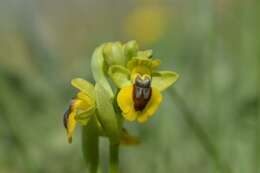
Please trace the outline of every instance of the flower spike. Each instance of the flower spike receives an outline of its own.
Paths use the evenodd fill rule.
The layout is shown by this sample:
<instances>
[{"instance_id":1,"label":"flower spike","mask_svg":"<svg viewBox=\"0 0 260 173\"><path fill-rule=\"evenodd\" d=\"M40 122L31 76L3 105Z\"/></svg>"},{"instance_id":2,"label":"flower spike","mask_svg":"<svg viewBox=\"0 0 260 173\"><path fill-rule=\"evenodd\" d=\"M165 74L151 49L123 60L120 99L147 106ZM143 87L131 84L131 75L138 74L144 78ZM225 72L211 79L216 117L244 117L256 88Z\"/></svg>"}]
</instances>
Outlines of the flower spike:
<instances>
[{"instance_id":1,"label":"flower spike","mask_svg":"<svg viewBox=\"0 0 260 173\"><path fill-rule=\"evenodd\" d=\"M120 42L113 42L105 43L96 48L92 56L91 63L91 69L95 83L94 85L84 79L76 78L71 81L71 85L78 89L76 96L71 100L68 108L65 112L63 118L63 122L66 129L68 142L71 143L74 130L77 124L83 125L82 136L83 154L90 172L94 173L98 173L99 151L99 136L108 137L110 144L110 172L118 172L118 160L119 145L135 145L141 143L138 138L129 134L123 126L124 120L132 122L135 121L143 123L149 120L157 111L163 99L162 92L175 83L179 76L176 72L170 71L157 71L160 64L160 59L153 59L153 50L139 50L139 46L136 41L130 41L124 44Z\"/></svg>"}]
</instances>

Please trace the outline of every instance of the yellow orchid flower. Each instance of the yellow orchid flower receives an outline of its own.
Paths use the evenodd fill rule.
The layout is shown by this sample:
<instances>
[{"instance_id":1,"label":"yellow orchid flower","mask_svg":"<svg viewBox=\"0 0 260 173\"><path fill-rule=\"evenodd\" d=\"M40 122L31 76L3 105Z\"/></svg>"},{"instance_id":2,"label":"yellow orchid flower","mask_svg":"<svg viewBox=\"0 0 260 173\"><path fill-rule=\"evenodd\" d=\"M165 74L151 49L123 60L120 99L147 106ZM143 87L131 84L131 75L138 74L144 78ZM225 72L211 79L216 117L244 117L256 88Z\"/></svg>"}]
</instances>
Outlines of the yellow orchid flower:
<instances>
[{"instance_id":1,"label":"yellow orchid flower","mask_svg":"<svg viewBox=\"0 0 260 173\"><path fill-rule=\"evenodd\" d=\"M69 107L65 113L63 119L64 125L67 131L67 135L68 141L70 144L72 141L72 137L74 130L76 126L76 122L78 122L82 125L86 125L90 118L94 113L96 108L95 99L95 95L93 95L94 87L94 86L85 80L84 79L76 78L78 79L73 79L71 82L72 85L78 89L79 89L79 91L75 97L71 100Z\"/></svg>"},{"instance_id":2,"label":"yellow orchid flower","mask_svg":"<svg viewBox=\"0 0 260 173\"><path fill-rule=\"evenodd\" d=\"M162 100L162 92L171 85L178 79L178 74L171 71L155 71L161 62L157 59L152 59L152 50L140 51L136 41L130 41L124 44L118 42L114 42L105 43L96 48L91 59L91 68L95 82L95 86L83 79L77 78L72 80L71 84L80 91L75 96L71 101L68 109L64 114L63 120L67 133L68 142L71 143L73 134L77 123L83 126L82 131L82 145L84 157L88 166L89 172L97 172L99 159L99 137L107 137L109 140L110 162L110 172L118 172L119 167L118 164L119 145L136 145L141 142L138 138L129 134L123 126L123 118L129 121L137 121L141 123L146 122L158 109ZM109 76L113 83L120 92L114 92L112 84L108 78Z\"/></svg>"},{"instance_id":3,"label":"yellow orchid flower","mask_svg":"<svg viewBox=\"0 0 260 173\"><path fill-rule=\"evenodd\" d=\"M151 52L143 51L145 52L140 52L138 56L131 59L127 64L127 68L119 65L114 65L110 67L108 73L110 77L115 84L120 90L117 96L117 103L122 112L123 117L128 121L132 121L136 120L141 123L146 122L157 110L162 100L161 92L167 88L175 82L178 78L178 74L174 72L170 71L160 71L156 72L155 70L159 65L161 61L151 59Z\"/></svg>"}]
</instances>

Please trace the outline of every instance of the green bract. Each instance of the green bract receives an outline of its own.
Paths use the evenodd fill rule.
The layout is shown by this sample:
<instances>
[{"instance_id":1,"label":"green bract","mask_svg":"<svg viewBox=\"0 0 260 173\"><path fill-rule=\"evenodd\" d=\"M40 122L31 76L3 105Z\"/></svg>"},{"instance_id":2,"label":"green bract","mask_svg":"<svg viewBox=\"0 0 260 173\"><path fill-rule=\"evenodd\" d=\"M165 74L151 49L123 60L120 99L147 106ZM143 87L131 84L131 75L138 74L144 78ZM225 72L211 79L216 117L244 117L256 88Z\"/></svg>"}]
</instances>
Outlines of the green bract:
<instances>
[{"instance_id":1,"label":"green bract","mask_svg":"<svg viewBox=\"0 0 260 173\"><path fill-rule=\"evenodd\" d=\"M108 136L111 140L113 143L117 143L119 140L119 134L118 121L117 121L115 112L113 107L113 103L109 96L109 95L107 92L100 83L97 83L95 87L96 98L97 104L97 116L104 131Z\"/></svg>"},{"instance_id":2,"label":"green bract","mask_svg":"<svg viewBox=\"0 0 260 173\"><path fill-rule=\"evenodd\" d=\"M101 84L108 93L110 98L114 97L113 96L113 92L111 87L107 79L106 73L107 69L104 58L104 44L103 44L95 50L92 57L91 66L92 73L95 80L97 82L101 83Z\"/></svg>"}]
</instances>

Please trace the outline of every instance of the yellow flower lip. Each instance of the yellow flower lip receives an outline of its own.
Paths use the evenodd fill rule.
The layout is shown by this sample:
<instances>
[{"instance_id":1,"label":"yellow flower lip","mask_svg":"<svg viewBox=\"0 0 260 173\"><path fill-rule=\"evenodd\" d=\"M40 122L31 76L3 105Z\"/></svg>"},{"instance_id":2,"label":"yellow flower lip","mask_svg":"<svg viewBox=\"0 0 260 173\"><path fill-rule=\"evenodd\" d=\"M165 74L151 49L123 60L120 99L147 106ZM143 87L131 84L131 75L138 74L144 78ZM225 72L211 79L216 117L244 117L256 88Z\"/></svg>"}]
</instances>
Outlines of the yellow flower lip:
<instances>
[{"instance_id":1,"label":"yellow flower lip","mask_svg":"<svg viewBox=\"0 0 260 173\"><path fill-rule=\"evenodd\" d=\"M156 111L161 103L162 97L158 89L156 88L152 88L151 83L151 78L146 75L142 75L138 74L140 75L136 75L135 82L135 83L124 87L120 90L117 97L117 101L118 105L122 111L122 114L126 120L130 121L134 121L136 118L138 122L142 123L147 121L149 117L153 115Z\"/></svg>"}]
</instances>

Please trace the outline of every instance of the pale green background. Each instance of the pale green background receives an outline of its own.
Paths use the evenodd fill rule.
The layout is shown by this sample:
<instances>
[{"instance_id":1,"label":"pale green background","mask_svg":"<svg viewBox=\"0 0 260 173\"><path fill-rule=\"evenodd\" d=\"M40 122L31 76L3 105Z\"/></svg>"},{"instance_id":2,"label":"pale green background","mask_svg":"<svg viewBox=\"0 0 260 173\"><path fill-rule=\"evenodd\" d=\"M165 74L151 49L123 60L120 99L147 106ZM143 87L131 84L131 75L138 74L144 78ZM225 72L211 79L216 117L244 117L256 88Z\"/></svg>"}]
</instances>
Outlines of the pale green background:
<instances>
[{"instance_id":1,"label":"pale green background","mask_svg":"<svg viewBox=\"0 0 260 173\"><path fill-rule=\"evenodd\" d=\"M138 7L146 8L153 4L158 7L167 7L167 18L163 18L165 24L158 38L151 42L142 43L141 48L153 48L156 57L161 58L162 62L161 69L168 69L177 71L180 75L180 79L173 88L179 95L168 91L163 93L164 99L160 109L152 119L144 125L136 124L127 124L129 131L141 137L142 145L135 147L122 147L120 155L120 165L122 173L252 173L260 173L259 100L259 83L257 83L257 72L259 80L260 33L259 26L260 10L258 0L169 0L161 1L99 0L0 0L0 173L59 173L86 172L81 152L80 139L80 131L78 127L72 146L68 144L62 122L62 115L75 91L69 84L70 78L81 77L93 81L89 65L91 55L95 47L104 42L120 40L125 41L132 39L143 42L125 32L124 26L128 16ZM145 34L149 27L149 23L155 22L151 19L145 28L131 28L134 32ZM102 161L107 159L106 140L102 140ZM103 167L107 169L107 164L103 162Z\"/></svg>"}]
</instances>

